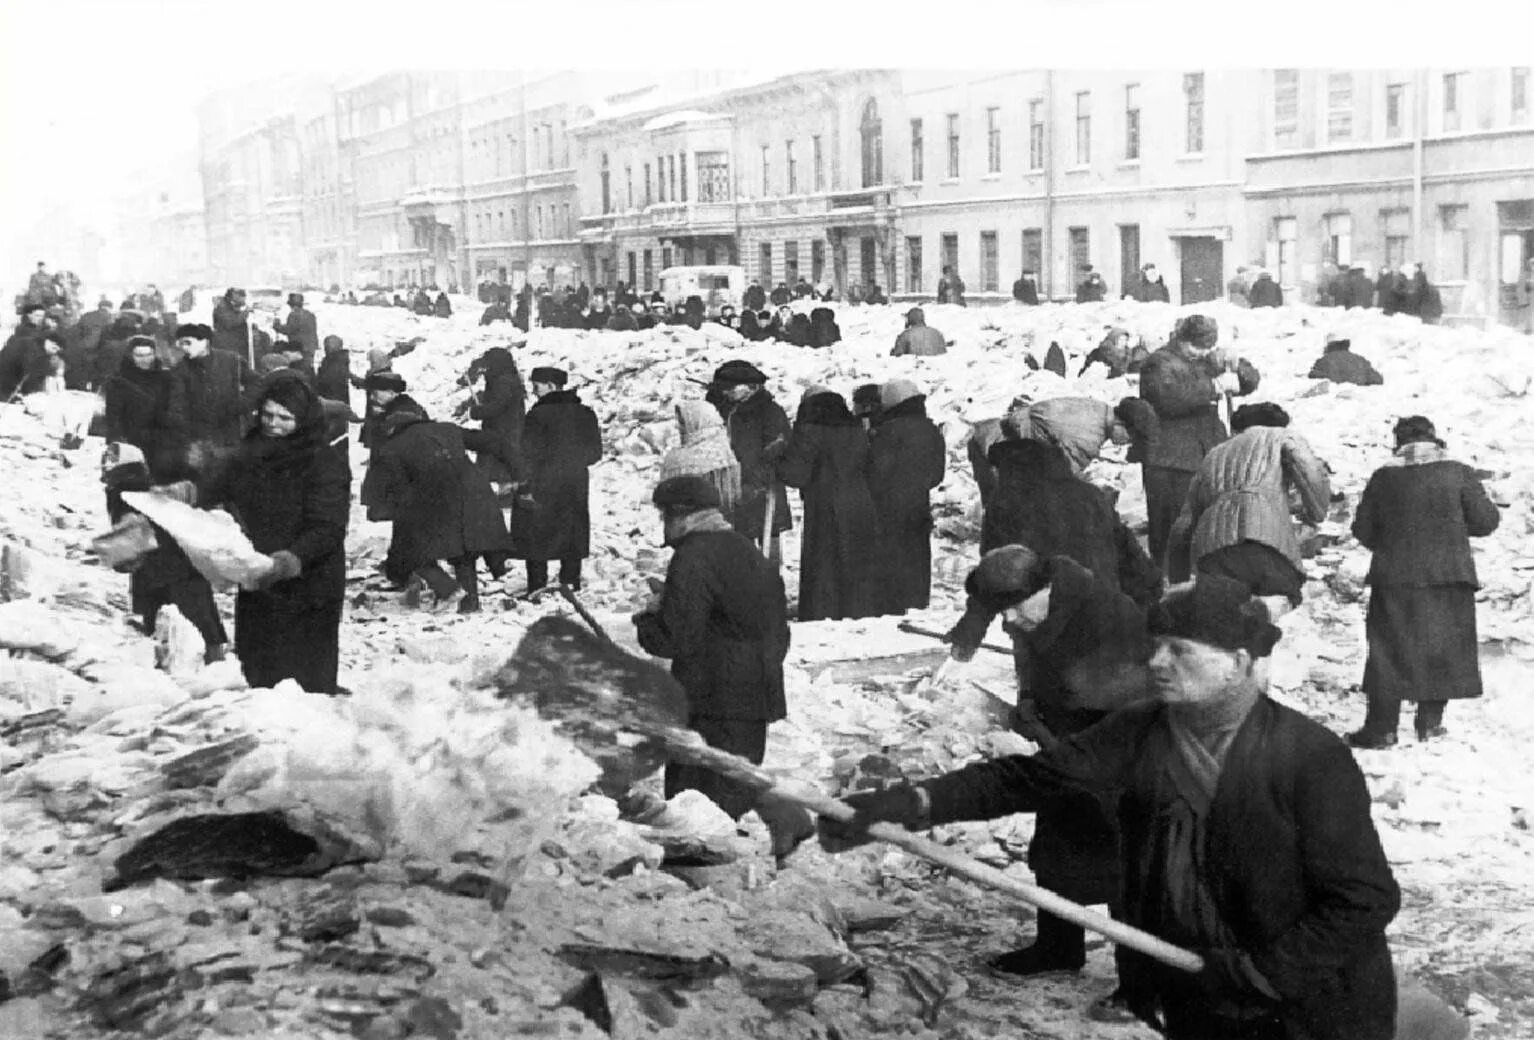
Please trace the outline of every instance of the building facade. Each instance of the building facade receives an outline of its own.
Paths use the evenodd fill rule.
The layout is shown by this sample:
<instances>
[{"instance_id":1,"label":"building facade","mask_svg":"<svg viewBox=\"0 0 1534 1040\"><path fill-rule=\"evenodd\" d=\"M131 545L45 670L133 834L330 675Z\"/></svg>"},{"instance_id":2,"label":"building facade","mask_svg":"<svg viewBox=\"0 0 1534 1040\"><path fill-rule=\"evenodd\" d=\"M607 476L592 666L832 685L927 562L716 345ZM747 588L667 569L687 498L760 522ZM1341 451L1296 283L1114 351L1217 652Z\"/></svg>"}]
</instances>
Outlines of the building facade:
<instances>
[{"instance_id":1,"label":"building facade","mask_svg":"<svg viewBox=\"0 0 1534 1040\"><path fill-rule=\"evenodd\" d=\"M1371 272L1417 260L1442 289L1449 321L1521 323L1526 272L1534 256L1534 143L1528 67L1504 69L977 71L830 70L770 78L742 71L669 73L641 78L592 70L543 73L389 73L207 106L202 163L209 266L223 279L459 287L494 282L655 286L668 265L739 264L766 287L803 279L840 288L878 283L895 298L930 299L946 266L961 275L972 301L1005 300L1023 269L1034 270L1042 296L1069 300L1090 264L1119 296L1146 262L1159 266L1175 303L1216 298L1241 265L1269 267L1292 299L1315 300L1334 267L1362 264Z\"/></svg>"}]
</instances>

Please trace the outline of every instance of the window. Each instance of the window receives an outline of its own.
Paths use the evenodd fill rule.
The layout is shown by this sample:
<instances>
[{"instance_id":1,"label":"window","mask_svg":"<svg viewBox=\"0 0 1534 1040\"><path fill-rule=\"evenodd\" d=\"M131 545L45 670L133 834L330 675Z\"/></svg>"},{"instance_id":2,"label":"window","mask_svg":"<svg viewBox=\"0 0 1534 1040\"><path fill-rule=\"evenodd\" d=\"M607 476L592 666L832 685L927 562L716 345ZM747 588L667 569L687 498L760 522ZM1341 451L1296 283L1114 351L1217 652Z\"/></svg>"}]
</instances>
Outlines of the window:
<instances>
[{"instance_id":1,"label":"window","mask_svg":"<svg viewBox=\"0 0 1534 1040\"><path fill-rule=\"evenodd\" d=\"M953 233L946 233L941 236L940 244L941 252L941 265L953 272L958 272L958 235Z\"/></svg>"},{"instance_id":2,"label":"window","mask_svg":"<svg viewBox=\"0 0 1534 1040\"><path fill-rule=\"evenodd\" d=\"M998 237L996 231L986 231L980 233L981 291L994 292L999 290L999 260Z\"/></svg>"},{"instance_id":3,"label":"window","mask_svg":"<svg viewBox=\"0 0 1534 1040\"><path fill-rule=\"evenodd\" d=\"M860 122L862 187L873 187L883 183L882 168L882 122L879 117L876 100L870 98L865 105Z\"/></svg>"},{"instance_id":4,"label":"window","mask_svg":"<svg viewBox=\"0 0 1534 1040\"><path fill-rule=\"evenodd\" d=\"M1276 244L1276 277L1281 286L1292 286L1297 284L1297 218L1276 218L1274 222L1274 236Z\"/></svg>"},{"instance_id":5,"label":"window","mask_svg":"<svg viewBox=\"0 0 1534 1040\"><path fill-rule=\"evenodd\" d=\"M504 239L507 229L506 218L506 214L504 210L499 210L497 213L497 224L500 233Z\"/></svg>"},{"instance_id":6,"label":"window","mask_svg":"<svg viewBox=\"0 0 1534 1040\"><path fill-rule=\"evenodd\" d=\"M987 173L996 174L1001 172L1002 159L1001 154L1001 132L1000 111L999 107L989 107L987 111Z\"/></svg>"},{"instance_id":7,"label":"window","mask_svg":"<svg viewBox=\"0 0 1534 1040\"><path fill-rule=\"evenodd\" d=\"M770 194L770 165L769 146L761 145L761 164L760 168L761 178L761 196L765 197Z\"/></svg>"},{"instance_id":8,"label":"window","mask_svg":"<svg viewBox=\"0 0 1534 1040\"><path fill-rule=\"evenodd\" d=\"M1076 280L1084 280L1086 269L1091 265L1090 248L1090 236L1089 229L1085 227L1070 227L1068 231L1069 253L1072 275Z\"/></svg>"},{"instance_id":9,"label":"window","mask_svg":"<svg viewBox=\"0 0 1534 1040\"><path fill-rule=\"evenodd\" d=\"M653 202L651 164L645 163L643 167L644 187L644 205L648 206Z\"/></svg>"},{"instance_id":10,"label":"window","mask_svg":"<svg viewBox=\"0 0 1534 1040\"><path fill-rule=\"evenodd\" d=\"M633 173L633 169L631 165L625 165L627 201L627 209L633 210L635 201Z\"/></svg>"},{"instance_id":11,"label":"window","mask_svg":"<svg viewBox=\"0 0 1534 1040\"><path fill-rule=\"evenodd\" d=\"M649 249L643 250L643 290L649 293L653 288L653 278L654 274L653 263L653 251Z\"/></svg>"},{"instance_id":12,"label":"window","mask_svg":"<svg viewBox=\"0 0 1534 1040\"><path fill-rule=\"evenodd\" d=\"M786 141L785 148L786 190L789 195L797 195L797 167L793 141Z\"/></svg>"},{"instance_id":13,"label":"window","mask_svg":"<svg viewBox=\"0 0 1534 1040\"><path fill-rule=\"evenodd\" d=\"M1297 69L1279 69L1274 71L1274 144L1276 148L1289 148L1298 144L1299 74Z\"/></svg>"},{"instance_id":14,"label":"window","mask_svg":"<svg viewBox=\"0 0 1534 1040\"><path fill-rule=\"evenodd\" d=\"M559 126L559 131L562 148L561 149L561 166L568 169L571 165L571 160L570 141L567 130L567 122L562 120Z\"/></svg>"},{"instance_id":15,"label":"window","mask_svg":"<svg viewBox=\"0 0 1534 1040\"><path fill-rule=\"evenodd\" d=\"M1463 103L1462 92L1466 74L1462 73L1450 73L1443 76L1443 130L1448 131L1460 130L1461 120L1461 110Z\"/></svg>"},{"instance_id":16,"label":"window","mask_svg":"<svg viewBox=\"0 0 1534 1040\"><path fill-rule=\"evenodd\" d=\"M673 252L671 247L663 247L661 254L661 264L662 270L669 269L672 265Z\"/></svg>"},{"instance_id":17,"label":"window","mask_svg":"<svg viewBox=\"0 0 1534 1040\"><path fill-rule=\"evenodd\" d=\"M959 117L957 113L946 116L947 134L947 176L950 180L959 178L960 158Z\"/></svg>"},{"instance_id":18,"label":"window","mask_svg":"<svg viewBox=\"0 0 1534 1040\"><path fill-rule=\"evenodd\" d=\"M797 283L799 275L798 252L798 242L792 240L784 242L784 281L791 286Z\"/></svg>"},{"instance_id":19,"label":"window","mask_svg":"<svg viewBox=\"0 0 1534 1040\"><path fill-rule=\"evenodd\" d=\"M1336 213L1325 216L1326 241L1324 247L1324 259L1329 260L1340 267L1348 267L1352 264L1351 247L1352 225L1350 213Z\"/></svg>"},{"instance_id":20,"label":"window","mask_svg":"<svg viewBox=\"0 0 1534 1040\"><path fill-rule=\"evenodd\" d=\"M818 284L823 280L825 269L825 241L821 239L816 239L811 242L811 284Z\"/></svg>"},{"instance_id":21,"label":"window","mask_svg":"<svg viewBox=\"0 0 1534 1040\"><path fill-rule=\"evenodd\" d=\"M1044 169L1045 155L1044 103L1042 99L1034 99L1029 102L1029 169L1035 171Z\"/></svg>"},{"instance_id":22,"label":"window","mask_svg":"<svg viewBox=\"0 0 1534 1040\"><path fill-rule=\"evenodd\" d=\"M1022 231L1022 270L1034 272L1036 280L1036 288L1043 289L1043 263L1042 228L1029 228Z\"/></svg>"},{"instance_id":23,"label":"window","mask_svg":"<svg viewBox=\"0 0 1534 1040\"><path fill-rule=\"evenodd\" d=\"M812 135L812 143L813 191L820 192L825 190L822 140L820 135Z\"/></svg>"},{"instance_id":24,"label":"window","mask_svg":"<svg viewBox=\"0 0 1534 1040\"><path fill-rule=\"evenodd\" d=\"M1406 83L1387 84L1386 93L1385 130L1387 138L1397 138L1403 135L1404 130Z\"/></svg>"},{"instance_id":25,"label":"window","mask_svg":"<svg viewBox=\"0 0 1534 1040\"><path fill-rule=\"evenodd\" d=\"M1141 146L1140 102L1138 96L1139 84L1131 84L1125 87L1125 136L1124 157L1126 161L1139 161Z\"/></svg>"},{"instance_id":26,"label":"window","mask_svg":"<svg viewBox=\"0 0 1534 1040\"><path fill-rule=\"evenodd\" d=\"M685 152L680 155L679 169L680 201L684 203L688 201L687 157Z\"/></svg>"},{"instance_id":27,"label":"window","mask_svg":"<svg viewBox=\"0 0 1534 1040\"><path fill-rule=\"evenodd\" d=\"M1201 154L1204 150L1205 112L1205 75L1201 72L1184 74L1183 85L1185 100L1185 153L1190 154Z\"/></svg>"},{"instance_id":28,"label":"window","mask_svg":"<svg viewBox=\"0 0 1534 1040\"><path fill-rule=\"evenodd\" d=\"M1352 139L1353 119L1353 82L1351 73L1332 73L1328 77L1328 141L1343 141Z\"/></svg>"},{"instance_id":29,"label":"window","mask_svg":"<svg viewBox=\"0 0 1534 1040\"><path fill-rule=\"evenodd\" d=\"M774 284L772 277L772 257L773 251L771 242L762 242L759 247L759 280L762 286L771 288Z\"/></svg>"},{"instance_id":30,"label":"window","mask_svg":"<svg viewBox=\"0 0 1534 1040\"><path fill-rule=\"evenodd\" d=\"M544 217L544 212L541 204L535 207L535 214L537 234L537 239L541 240L545 238Z\"/></svg>"},{"instance_id":31,"label":"window","mask_svg":"<svg viewBox=\"0 0 1534 1040\"><path fill-rule=\"evenodd\" d=\"M1411 224L1410 210L1402 208L1381 211L1381 221L1385 246L1384 266L1398 271L1406 260L1410 240Z\"/></svg>"},{"instance_id":32,"label":"window","mask_svg":"<svg viewBox=\"0 0 1534 1040\"><path fill-rule=\"evenodd\" d=\"M1510 96L1510 104L1512 121L1518 123L1526 121L1529 113L1528 92L1530 67L1513 67L1511 73Z\"/></svg>"},{"instance_id":33,"label":"window","mask_svg":"<svg viewBox=\"0 0 1534 1040\"><path fill-rule=\"evenodd\" d=\"M1089 166L1091 159L1091 139L1090 92L1080 92L1075 95L1075 122L1076 146L1075 161L1077 166Z\"/></svg>"},{"instance_id":34,"label":"window","mask_svg":"<svg viewBox=\"0 0 1534 1040\"><path fill-rule=\"evenodd\" d=\"M665 163L664 157L657 156L655 167L656 181L656 201L663 204L666 200Z\"/></svg>"},{"instance_id":35,"label":"window","mask_svg":"<svg viewBox=\"0 0 1534 1040\"><path fill-rule=\"evenodd\" d=\"M601 168L600 177L602 210L603 214L611 213L610 196L610 183L609 160L607 153L603 153L601 159Z\"/></svg>"},{"instance_id":36,"label":"window","mask_svg":"<svg viewBox=\"0 0 1534 1040\"><path fill-rule=\"evenodd\" d=\"M673 202L678 201L676 160L674 155L666 157L668 172L668 196Z\"/></svg>"},{"instance_id":37,"label":"window","mask_svg":"<svg viewBox=\"0 0 1534 1040\"><path fill-rule=\"evenodd\" d=\"M1468 205L1446 205L1439 207L1440 231L1436 273L1441 280L1451 282L1465 281L1467 275L1469 254L1468 225Z\"/></svg>"},{"instance_id":38,"label":"window","mask_svg":"<svg viewBox=\"0 0 1534 1040\"><path fill-rule=\"evenodd\" d=\"M701 152L696 154L698 190L698 202L728 202L731 197L728 152Z\"/></svg>"},{"instance_id":39,"label":"window","mask_svg":"<svg viewBox=\"0 0 1534 1040\"><path fill-rule=\"evenodd\" d=\"M911 143L910 147L911 155L910 178L913 183L921 183L924 179L924 154L923 121L919 119L912 119L910 123Z\"/></svg>"},{"instance_id":40,"label":"window","mask_svg":"<svg viewBox=\"0 0 1534 1040\"><path fill-rule=\"evenodd\" d=\"M918 236L907 236L905 240L906 264L906 284L905 288L908 293L922 293L922 239Z\"/></svg>"}]
</instances>

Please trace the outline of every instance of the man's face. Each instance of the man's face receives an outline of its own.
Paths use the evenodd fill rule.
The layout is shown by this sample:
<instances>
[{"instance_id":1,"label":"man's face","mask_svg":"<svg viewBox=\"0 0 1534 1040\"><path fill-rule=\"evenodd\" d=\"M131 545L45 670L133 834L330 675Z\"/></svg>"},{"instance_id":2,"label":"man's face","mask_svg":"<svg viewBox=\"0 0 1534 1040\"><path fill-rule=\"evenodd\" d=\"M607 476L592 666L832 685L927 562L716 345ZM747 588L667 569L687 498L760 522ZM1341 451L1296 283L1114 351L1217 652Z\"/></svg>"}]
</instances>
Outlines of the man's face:
<instances>
[{"instance_id":1,"label":"man's face","mask_svg":"<svg viewBox=\"0 0 1534 1040\"><path fill-rule=\"evenodd\" d=\"M189 357L199 358L207 355L210 347L210 342L206 340L183 337L177 340L178 347Z\"/></svg>"},{"instance_id":2,"label":"man's face","mask_svg":"<svg viewBox=\"0 0 1534 1040\"><path fill-rule=\"evenodd\" d=\"M46 316L46 309L40 307L26 311L24 316L27 323L33 326L41 326Z\"/></svg>"},{"instance_id":3,"label":"man's face","mask_svg":"<svg viewBox=\"0 0 1534 1040\"><path fill-rule=\"evenodd\" d=\"M1008 630L1026 633L1034 631L1048 617L1050 596L1050 588L1046 588L1005 610L1002 615L1003 625Z\"/></svg>"},{"instance_id":4,"label":"man's face","mask_svg":"<svg viewBox=\"0 0 1534 1040\"><path fill-rule=\"evenodd\" d=\"M398 396L398 392L393 390L380 388L376 388L368 391L369 398L375 407L382 408L387 406Z\"/></svg>"},{"instance_id":5,"label":"man's face","mask_svg":"<svg viewBox=\"0 0 1534 1040\"><path fill-rule=\"evenodd\" d=\"M262 405L260 417L263 435L274 439L288 437L295 431L297 424L296 418L291 411L275 401L267 400Z\"/></svg>"},{"instance_id":6,"label":"man's face","mask_svg":"<svg viewBox=\"0 0 1534 1040\"><path fill-rule=\"evenodd\" d=\"M540 397L544 396L552 392L556 389L553 383L541 381L532 381L530 385L535 396Z\"/></svg>"},{"instance_id":7,"label":"man's face","mask_svg":"<svg viewBox=\"0 0 1534 1040\"><path fill-rule=\"evenodd\" d=\"M132 362L140 370L148 371L153 367L156 357L154 348L150 346L137 345L132 348Z\"/></svg>"},{"instance_id":8,"label":"man's face","mask_svg":"<svg viewBox=\"0 0 1534 1040\"><path fill-rule=\"evenodd\" d=\"M1191 704L1204 703L1219 699L1248 669L1249 659L1244 651L1230 651L1195 640L1176 637L1163 637L1158 640L1149 663L1149 672L1155 694L1164 702L1170 704Z\"/></svg>"},{"instance_id":9,"label":"man's face","mask_svg":"<svg viewBox=\"0 0 1534 1040\"><path fill-rule=\"evenodd\" d=\"M1154 281L1158 276L1158 270L1153 266L1149 266L1145 268L1144 275L1148 281Z\"/></svg>"},{"instance_id":10,"label":"man's face","mask_svg":"<svg viewBox=\"0 0 1534 1040\"><path fill-rule=\"evenodd\" d=\"M729 386L724 390L724 395L727 400L738 403L747 399L755 393L757 387L752 384L743 383Z\"/></svg>"}]
</instances>

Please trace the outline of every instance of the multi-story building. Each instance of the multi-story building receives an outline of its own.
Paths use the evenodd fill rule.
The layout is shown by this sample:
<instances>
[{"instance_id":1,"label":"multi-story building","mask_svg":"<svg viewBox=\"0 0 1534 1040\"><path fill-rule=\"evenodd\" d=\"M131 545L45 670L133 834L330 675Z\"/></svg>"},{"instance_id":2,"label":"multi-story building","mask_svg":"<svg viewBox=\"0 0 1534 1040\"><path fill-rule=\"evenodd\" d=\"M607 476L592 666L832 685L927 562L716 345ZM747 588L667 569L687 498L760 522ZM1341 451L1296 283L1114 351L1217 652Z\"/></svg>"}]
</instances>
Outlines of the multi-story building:
<instances>
[{"instance_id":1,"label":"multi-story building","mask_svg":"<svg viewBox=\"0 0 1534 1040\"><path fill-rule=\"evenodd\" d=\"M352 283L356 260L355 189L350 153L342 147L336 93L324 84L308 84L297 100L296 120L302 168L301 187L301 213L303 244L307 256L305 282L322 287Z\"/></svg>"}]
</instances>

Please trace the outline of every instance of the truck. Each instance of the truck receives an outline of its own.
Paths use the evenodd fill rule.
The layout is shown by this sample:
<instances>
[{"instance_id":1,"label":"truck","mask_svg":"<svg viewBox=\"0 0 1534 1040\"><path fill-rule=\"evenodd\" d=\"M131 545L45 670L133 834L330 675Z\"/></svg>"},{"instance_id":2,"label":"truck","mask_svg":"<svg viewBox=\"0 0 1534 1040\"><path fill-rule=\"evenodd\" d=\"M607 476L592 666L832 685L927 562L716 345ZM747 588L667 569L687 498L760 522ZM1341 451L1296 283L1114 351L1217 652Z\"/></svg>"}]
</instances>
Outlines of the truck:
<instances>
[{"instance_id":1,"label":"truck","mask_svg":"<svg viewBox=\"0 0 1534 1040\"><path fill-rule=\"evenodd\" d=\"M729 306L739 313L748 282L744 267L727 265L670 266L660 272L660 289L664 302L671 308L681 308L691 296L699 296L703 301L707 318L717 318L722 307Z\"/></svg>"}]
</instances>

